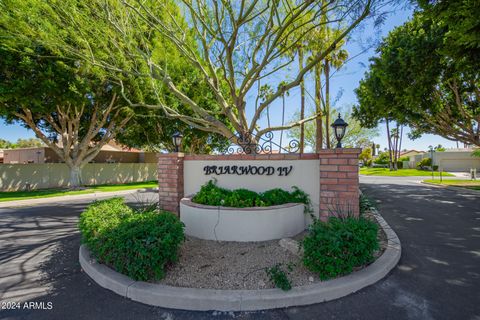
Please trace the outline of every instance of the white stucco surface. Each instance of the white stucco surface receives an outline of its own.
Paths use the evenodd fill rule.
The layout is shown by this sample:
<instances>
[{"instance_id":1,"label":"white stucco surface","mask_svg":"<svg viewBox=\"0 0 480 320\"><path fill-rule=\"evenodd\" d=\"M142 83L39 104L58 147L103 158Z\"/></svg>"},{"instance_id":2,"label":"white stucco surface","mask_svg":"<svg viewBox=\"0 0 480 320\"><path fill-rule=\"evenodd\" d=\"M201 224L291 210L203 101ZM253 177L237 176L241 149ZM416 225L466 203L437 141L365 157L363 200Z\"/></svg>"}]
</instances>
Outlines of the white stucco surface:
<instances>
[{"instance_id":1,"label":"white stucco surface","mask_svg":"<svg viewBox=\"0 0 480 320\"><path fill-rule=\"evenodd\" d=\"M288 237L292 237L303 231L306 225L305 222L304 204L290 204L278 206L241 209L243 208L229 208L209 206L203 206L191 203L189 199L182 199L180 206L180 219L185 225L185 233L190 236L208 240L249 242L252 241L266 241Z\"/></svg>"},{"instance_id":2,"label":"white stucco surface","mask_svg":"<svg viewBox=\"0 0 480 320\"><path fill-rule=\"evenodd\" d=\"M213 160L186 160L184 163L184 194L187 196L197 193L203 185L213 178L216 178L220 187L232 189L244 188L258 192L263 192L270 189L277 188L281 188L288 191L293 191L292 186L296 186L308 194L312 203L313 212L318 218L320 187L320 162L317 158L316 160L234 160L230 161L226 160L219 161ZM262 166L266 167L271 166L275 168L292 166L291 172L286 176L278 176L277 172L269 176L265 175L243 175L231 174L215 175L217 174L206 175L204 171L204 167L213 165L218 166L230 166L234 165L239 166Z\"/></svg>"}]
</instances>

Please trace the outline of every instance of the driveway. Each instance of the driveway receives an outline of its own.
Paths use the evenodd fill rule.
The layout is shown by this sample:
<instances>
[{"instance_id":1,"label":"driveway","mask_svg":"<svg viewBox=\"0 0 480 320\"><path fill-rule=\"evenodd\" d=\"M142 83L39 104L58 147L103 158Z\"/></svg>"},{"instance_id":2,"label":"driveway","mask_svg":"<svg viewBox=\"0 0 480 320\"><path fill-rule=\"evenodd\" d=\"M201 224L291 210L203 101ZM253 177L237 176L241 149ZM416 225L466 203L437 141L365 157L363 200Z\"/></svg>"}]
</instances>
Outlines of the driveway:
<instances>
[{"instance_id":1,"label":"driveway","mask_svg":"<svg viewBox=\"0 0 480 320\"><path fill-rule=\"evenodd\" d=\"M388 277L374 285L339 300L306 307L299 307L260 312L236 313L178 311L147 306L125 299L96 285L81 271L78 261L78 251L80 239L76 226L79 214L89 202L84 200L66 203L0 209L0 302L45 302L35 305L48 310L22 309L0 310L0 319L219 319L463 319L480 320L480 194L456 189L443 189L419 184L415 178L362 177L362 188L366 194L377 200L383 216L395 230L402 241L403 251L399 265ZM138 196L128 195L128 201L138 201Z\"/></svg>"}]
</instances>

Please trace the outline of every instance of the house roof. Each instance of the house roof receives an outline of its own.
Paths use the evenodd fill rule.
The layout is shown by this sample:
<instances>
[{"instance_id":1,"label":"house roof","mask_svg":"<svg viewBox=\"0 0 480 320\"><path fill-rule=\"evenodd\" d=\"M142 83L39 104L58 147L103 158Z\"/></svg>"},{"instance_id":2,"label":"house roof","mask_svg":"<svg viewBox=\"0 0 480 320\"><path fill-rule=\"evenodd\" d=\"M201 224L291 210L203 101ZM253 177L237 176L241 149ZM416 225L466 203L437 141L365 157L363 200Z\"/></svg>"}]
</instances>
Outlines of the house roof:
<instances>
[{"instance_id":1,"label":"house roof","mask_svg":"<svg viewBox=\"0 0 480 320\"><path fill-rule=\"evenodd\" d=\"M410 153L416 152L417 153L424 153L424 151L420 151L412 149L410 150L408 150L400 152L400 156Z\"/></svg>"}]
</instances>

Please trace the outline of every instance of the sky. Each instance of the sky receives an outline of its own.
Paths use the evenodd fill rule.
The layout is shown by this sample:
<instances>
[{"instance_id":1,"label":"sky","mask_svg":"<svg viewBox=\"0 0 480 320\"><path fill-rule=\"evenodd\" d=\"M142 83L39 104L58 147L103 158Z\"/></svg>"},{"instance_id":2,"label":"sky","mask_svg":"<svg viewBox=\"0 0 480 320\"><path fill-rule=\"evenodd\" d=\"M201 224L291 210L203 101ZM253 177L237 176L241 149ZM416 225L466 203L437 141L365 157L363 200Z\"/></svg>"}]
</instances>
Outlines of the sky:
<instances>
[{"instance_id":1,"label":"sky","mask_svg":"<svg viewBox=\"0 0 480 320\"><path fill-rule=\"evenodd\" d=\"M377 41L387 35L389 31L407 21L413 14L413 8L388 8L387 10L392 11L387 17L383 25L379 28L374 28L371 20L364 22L352 35L345 48L349 53L350 60L338 71L331 78L331 94L333 107L342 111L350 109L357 101L354 91L367 70L369 63L369 58L375 55L375 46L370 47L366 44ZM440 144L448 148L458 147L456 143L434 135L425 135L415 140L410 140L407 135L409 129L405 128L402 149L427 150L429 145L436 145ZM8 140L13 142L20 138L36 137L33 131L25 128L19 124L7 125L0 120L0 139ZM298 88L290 91L289 95L286 99L286 109L284 123L288 123L293 117L295 110L299 110L300 100L300 93ZM278 125L282 124L281 105L281 99L279 99L270 106L271 124ZM379 127L379 136L374 138L375 144L380 144L380 148L384 149L387 145L387 136L384 124ZM247 116L252 114L255 96L249 96L246 101L250 111ZM307 78L305 82L307 91L313 92L313 82L311 78ZM312 98L307 95L306 104L308 109L314 106ZM267 127L267 120L264 115L259 123L260 127Z\"/></svg>"}]
</instances>

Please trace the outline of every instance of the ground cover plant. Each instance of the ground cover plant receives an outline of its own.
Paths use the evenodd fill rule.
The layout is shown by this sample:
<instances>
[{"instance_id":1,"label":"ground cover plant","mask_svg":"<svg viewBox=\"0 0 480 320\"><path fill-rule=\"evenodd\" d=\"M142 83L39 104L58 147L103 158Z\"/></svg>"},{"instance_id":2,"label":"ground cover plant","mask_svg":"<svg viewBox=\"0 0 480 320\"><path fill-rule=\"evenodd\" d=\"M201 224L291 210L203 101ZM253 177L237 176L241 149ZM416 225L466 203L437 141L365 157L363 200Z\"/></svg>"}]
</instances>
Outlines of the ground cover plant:
<instances>
[{"instance_id":1,"label":"ground cover plant","mask_svg":"<svg viewBox=\"0 0 480 320\"><path fill-rule=\"evenodd\" d=\"M360 174L364 175L381 176L431 176L432 172L430 171L414 169L401 169L394 171L392 171L387 168L368 168L362 167L364 168L360 168ZM444 172L433 172L434 176L440 176L440 174L445 177L448 176L455 176L451 174Z\"/></svg>"},{"instance_id":2,"label":"ground cover plant","mask_svg":"<svg viewBox=\"0 0 480 320\"><path fill-rule=\"evenodd\" d=\"M379 247L379 242L377 237L378 227L374 222L363 217L356 217L350 216L344 218L332 217L327 221L316 220L309 228L309 233L304 239L302 243L304 250L304 256L303 261L305 266L311 271L317 274L321 280L326 280L350 273L356 268L374 261L374 253Z\"/></svg>"},{"instance_id":3,"label":"ground cover plant","mask_svg":"<svg viewBox=\"0 0 480 320\"><path fill-rule=\"evenodd\" d=\"M99 262L107 265L135 280L145 281L152 280L159 280L164 277L166 266L177 261L179 248L184 238L184 226L174 214L167 212L161 212L156 209L143 210L134 210L125 204L123 198L117 197L92 203L80 216L79 228L82 235L82 241L88 248Z\"/></svg>"},{"instance_id":4,"label":"ground cover plant","mask_svg":"<svg viewBox=\"0 0 480 320\"><path fill-rule=\"evenodd\" d=\"M283 269L281 264L277 264L274 266L266 269L266 272L271 282L278 288L284 291L289 291L292 287L291 282L287 276L287 272ZM287 266L287 270L288 268L290 272L292 268L292 266Z\"/></svg>"},{"instance_id":5,"label":"ground cover plant","mask_svg":"<svg viewBox=\"0 0 480 320\"><path fill-rule=\"evenodd\" d=\"M294 186L292 193L279 188L272 189L261 193L257 193L253 191L245 189L240 189L230 190L217 186L216 181L215 180L211 180L202 186L200 190L191 200L195 203L216 206L234 207L238 208L253 207L263 207L276 205L280 205L288 203L301 203L305 204L306 211L311 212L310 204L311 205L309 197L305 192Z\"/></svg>"}]
</instances>

